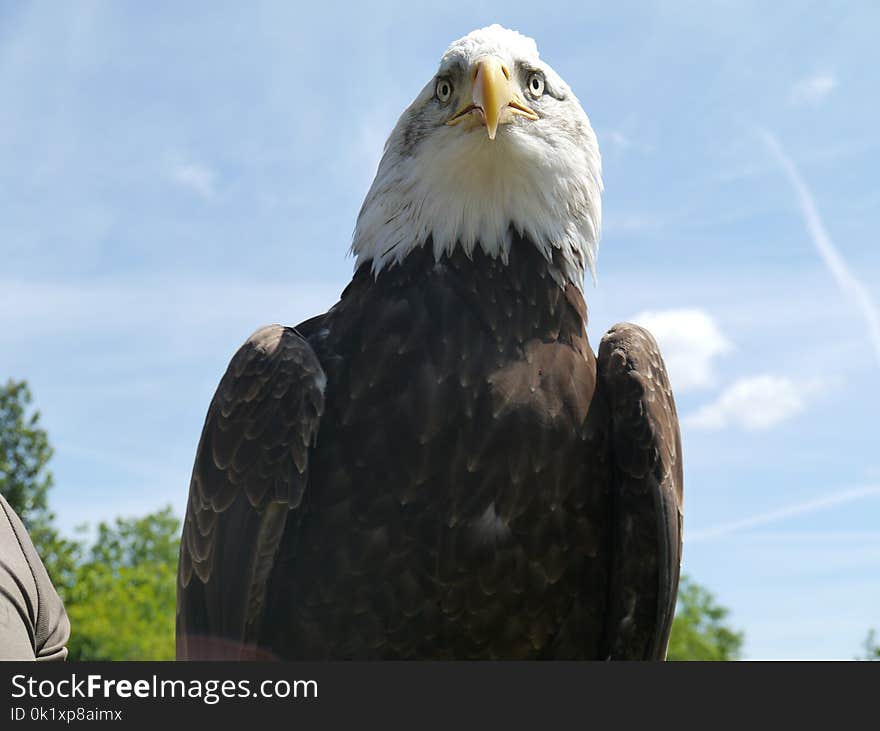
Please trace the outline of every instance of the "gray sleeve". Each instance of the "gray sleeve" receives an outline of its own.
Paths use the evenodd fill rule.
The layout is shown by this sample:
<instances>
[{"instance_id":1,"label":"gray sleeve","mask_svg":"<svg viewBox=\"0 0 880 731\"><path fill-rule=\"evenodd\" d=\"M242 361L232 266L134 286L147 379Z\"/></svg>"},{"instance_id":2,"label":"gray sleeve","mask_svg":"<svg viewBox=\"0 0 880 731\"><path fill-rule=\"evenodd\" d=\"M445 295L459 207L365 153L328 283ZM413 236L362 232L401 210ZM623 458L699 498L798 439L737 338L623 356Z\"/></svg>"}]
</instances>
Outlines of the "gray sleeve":
<instances>
[{"instance_id":1,"label":"gray sleeve","mask_svg":"<svg viewBox=\"0 0 880 731\"><path fill-rule=\"evenodd\" d=\"M43 565L23 524L4 498L0 494L0 660L64 660L68 654L66 646L70 633L70 625L62 603Z\"/></svg>"}]
</instances>

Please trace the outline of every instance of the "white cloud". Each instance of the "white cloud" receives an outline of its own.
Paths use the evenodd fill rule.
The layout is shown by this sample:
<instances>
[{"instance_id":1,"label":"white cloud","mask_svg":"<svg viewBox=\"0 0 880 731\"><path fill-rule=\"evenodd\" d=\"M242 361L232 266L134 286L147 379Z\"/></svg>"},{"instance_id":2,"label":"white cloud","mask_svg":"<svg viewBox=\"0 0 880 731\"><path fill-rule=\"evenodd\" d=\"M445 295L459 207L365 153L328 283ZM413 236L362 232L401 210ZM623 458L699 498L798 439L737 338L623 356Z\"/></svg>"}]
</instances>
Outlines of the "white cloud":
<instances>
[{"instance_id":1,"label":"white cloud","mask_svg":"<svg viewBox=\"0 0 880 731\"><path fill-rule=\"evenodd\" d=\"M837 84L837 80L831 73L823 72L801 80L794 85L791 92L791 99L794 104L818 104L833 91Z\"/></svg>"},{"instance_id":2,"label":"white cloud","mask_svg":"<svg viewBox=\"0 0 880 731\"><path fill-rule=\"evenodd\" d=\"M215 195L216 175L208 166L190 162L191 163L177 163L172 166L171 173L172 180L183 187L187 188L204 198L211 198Z\"/></svg>"},{"instance_id":3,"label":"white cloud","mask_svg":"<svg viewBox=\"0 0 880 731\"><path fill-rule=\"evenodd\" d=\"M798 384L787 378L770 375L760 375L737 380L725 389L716 400L702 407L684 420L687 425L701 429L721 429L732 425L751 431L768 429L798 414L805 408L807 397L817 386L812 384Z\"/></svg>"},{"instance_id":4,"label":"white cloud","mask_svg":"<svg viewBox=\"0 0 880 731\"><path fill-rule=\"evenodd\" d=\"M619 130L611 130L607 136L608 141L616 148L622 151L626 150L632 146L632 142L630 138Z\"/></svg>"},{"instance_id":5,"label":"white cloud","mask_svg":"<svg viewBox=\"0 0 880 731\"><path fill-rule=\"evenodd\" d=\"M667 226L667 220L659 216L635 214L611 214L603 219L602 228L602 234L606 237L610 234L621 234L626 235L637 234L658 233Z\"/></svg>"},{"instance_id":6,"label":"white cloud","mask_svg":"<svg viewBox=\"0 0 880 731\"><path fill-rule=\"evenodd\" d=\"M767 130L758 130L766 144L779 163L796 193L801 213L807 232L824 264L836 282L840 290L851 299L861 312L865 324L866 336L873 346L878 361L880 361L880 311L863 282L855 277L827 232L811 191L790 158L785 153L776 137Z\"/></svg>"},{"instance_id":7,"label":"white cloud","mask_svg":"<svg viewBox=\"0 0 880 731\"><path fill-rule=\"evenodd\" d=\"M681 392L712 385L714 378L713 368L715 359L731 350L731 345L721 332L713 318L701 308L654 311L644 311L632 318L632 322L647 328L658 342L670 376L670 381L674 391Z\"/></svg>"},{"instance_id":8,"label":"white cloud","mask_svg":"<svg viewBox=\"0 0 880 731\"><path fill-rule=\"evenodd\" d=\"M138 332L149 332L154 343L161 339L163 345L152 355L159 357L161 349L174 357L199 351L214 337L224 338L230 334L242 340L259 326L273 322L293 324L326 310L335 303L346 282L297 281L257 281L183 277L175 279L159 277L118 280L113 282L65 284L51 281L0 279L0 352L17 350L34 351L48 338L92 337L98 331L106 342L114 342L113 357L132 355L130 339ZM83 358L90 354L87 348L82 351Z\"/></svg>"},{"instance_id":9,"label":"white cloud","mask_svg":"<svg viewBox=\"0 0 880 731\"><path fill-rule=\"evenodd\" d=\"M631 151L642 153L650 153L654 151L654 145L643 138L636 136L626 132L620 127L616 128L607 128L598 131L600 147L603 149L609 148L614 150L619 153L625 153ZM629 129L637 129L637 124L631 119L622 126Z\"/></svg>"}]
</instances>

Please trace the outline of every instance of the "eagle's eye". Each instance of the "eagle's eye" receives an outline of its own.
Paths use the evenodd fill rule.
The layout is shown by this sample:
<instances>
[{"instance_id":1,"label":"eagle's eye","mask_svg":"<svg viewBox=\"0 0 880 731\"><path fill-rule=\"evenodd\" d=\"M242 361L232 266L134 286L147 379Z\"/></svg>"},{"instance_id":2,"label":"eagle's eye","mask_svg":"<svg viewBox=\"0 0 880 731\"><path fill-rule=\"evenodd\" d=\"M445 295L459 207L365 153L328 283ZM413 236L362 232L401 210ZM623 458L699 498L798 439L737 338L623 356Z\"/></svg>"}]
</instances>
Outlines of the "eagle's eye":
<instances>
[{"instance_id":1,"label":"eagle's eye","mask_svg":"<svg viewBox=\"0 0 880 731\"><path fill-rule=\"evenodd\" d=\"M545 87L544 75L539 72L533 72L529 77L527 85L530 94L535 98L539 98L543 95Z\"/></svg>"},{"instance_id":2,"label":"eagle's eye","mask_svg":"<svg viewBox=\"0 0 880 731\"><path fill-rule=\"evenodd\" d=\"M453 89L451 83L448 79L442 78L436 82L435 92L436 98L443 103L447 102L451 97Z\"/></svg>"}]
</instances>

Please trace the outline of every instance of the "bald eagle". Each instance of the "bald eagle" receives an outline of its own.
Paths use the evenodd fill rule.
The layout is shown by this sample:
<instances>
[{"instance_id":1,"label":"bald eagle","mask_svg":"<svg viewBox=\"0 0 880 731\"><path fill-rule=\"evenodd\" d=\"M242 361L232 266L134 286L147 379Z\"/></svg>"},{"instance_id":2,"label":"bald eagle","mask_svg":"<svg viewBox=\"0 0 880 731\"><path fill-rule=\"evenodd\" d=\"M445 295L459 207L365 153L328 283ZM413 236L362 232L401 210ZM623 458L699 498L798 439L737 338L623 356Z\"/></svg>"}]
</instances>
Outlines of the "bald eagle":
<instances>
[{"instance_id":1,"label":"bald eagle","mask_svg":"<svg viewBox=\"0 0 880 731\"><path fill-rule=\"evenodd\" d=\"M257 330L234 355L208 409L195 460L180 550L176 648L180 659L216 658L331 659L664 659L675 605L682 536L682 458L676 410L663 360L649 332L621 323L604 335L596 357L587 341L583 281L594 270L601 219L601 159L591 123L569 86L539 56L534 40L494 25L471 33L448 47L435 74L396 123L357 221L352 245L357 271L333 308L294 327L274 325Z\"/></svg>"}]
</instances>

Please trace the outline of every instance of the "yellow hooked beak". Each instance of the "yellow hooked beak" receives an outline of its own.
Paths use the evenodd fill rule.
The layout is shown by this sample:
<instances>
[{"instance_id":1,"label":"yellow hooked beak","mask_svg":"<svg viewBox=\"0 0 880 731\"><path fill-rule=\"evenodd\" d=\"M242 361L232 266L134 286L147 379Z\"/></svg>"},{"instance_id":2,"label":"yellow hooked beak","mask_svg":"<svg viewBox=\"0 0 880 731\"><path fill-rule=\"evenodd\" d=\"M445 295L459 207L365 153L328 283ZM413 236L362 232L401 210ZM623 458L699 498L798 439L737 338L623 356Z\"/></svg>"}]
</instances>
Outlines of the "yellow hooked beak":
<instances>
[{"instance_id":1,"label":"yellow hooked beak","mask_svg":"<svg viewBox=\"0 0 880 731\"><path fill-rule=\"evenodd\" d=\"M538 115L529 108L511 80L510 72L500 59L490 56L477 61L473 69L472 76L471 101L466 102L445 124L454 126L473 113L478 115L485 126L490 140L494 141L499 123L509 122L513 115L520 115L532 120L538 120Z\"/></svg>"}]
</instances>

